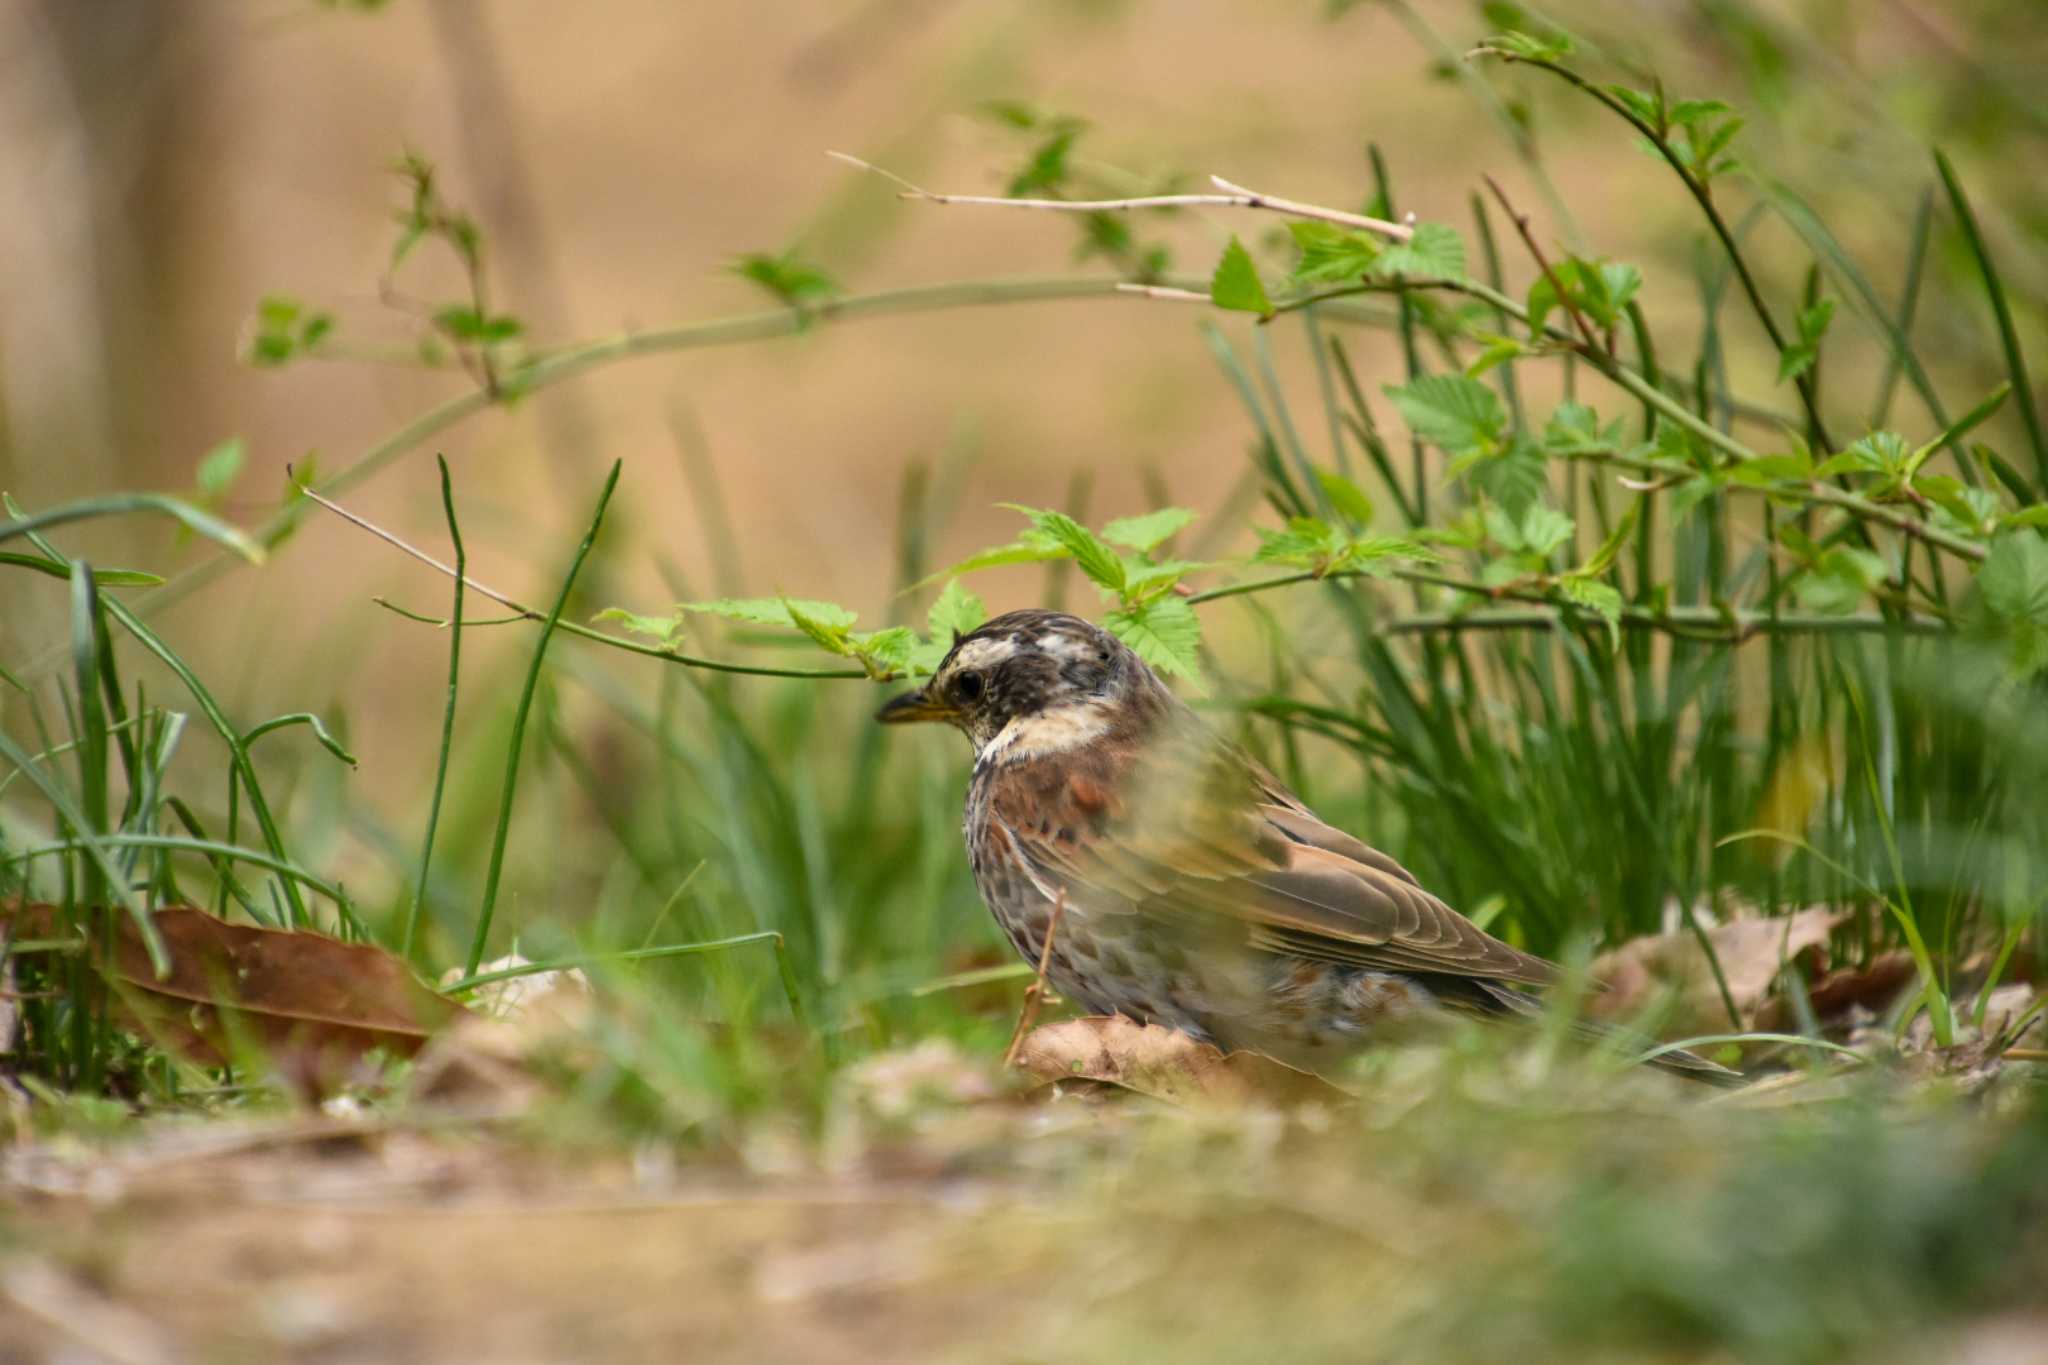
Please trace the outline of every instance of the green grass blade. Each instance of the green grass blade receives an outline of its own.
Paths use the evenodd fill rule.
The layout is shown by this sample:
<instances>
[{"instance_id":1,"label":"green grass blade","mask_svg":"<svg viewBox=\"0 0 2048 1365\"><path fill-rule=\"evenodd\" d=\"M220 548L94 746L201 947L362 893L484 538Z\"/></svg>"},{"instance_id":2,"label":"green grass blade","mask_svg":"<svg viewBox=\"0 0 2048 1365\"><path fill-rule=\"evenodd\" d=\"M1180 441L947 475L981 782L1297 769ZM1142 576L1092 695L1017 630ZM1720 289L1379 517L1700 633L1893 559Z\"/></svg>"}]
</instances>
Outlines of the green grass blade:
<instances>
[{"instance_id":1,"label":"green grass blade","mask_svg":"<svg viewBox=\"0 0 2048 1365\"><path fill-rule=\"evenodd\" d=\"M1936 148L1934 154L1936 166L1993 309L2004 354L2020 415L2035 458L2035 486L2037 494L2048 487L2048 436L2044 434L2007 296L1970 204L1946 154Z\"/></svg>"},{"instance_id":2,"label":"green grass blade","mask_svg":"<svg viewBox=\"0 0 2048 1365\"><path fill-rule=\"evenodd\" d=\"M466 554L453 499L451 477L445 456L437 454L442 503L453 551L455 569L450 631L448 681L436 761L435 776L412 903L408 910L400 954L410 960L416 948L418 925L427 897L432 855L440 818L450 758L459 687L463 597L465 588Z\"/></svg>"},{"instance_id":3,"label":"green grass blade","mask_svg":"<svg viewBox=\"0 0 2048 1365\"><path fill-rule=\"evenodd\" d=\"M547 649L582 566L596 539L623 464L615 462L603 487L589 529L585 532L536 643L515 715L508 747L507 764L484 894L465 967L465 976L477 973L488 938L501 879L525 730Z\"/></svg>"},{"instance_id":4,"label":"green grass blade","mask_svg":"<svg viewBox=\"0 0 2048 1365\"><path fill-rule=\"evenodd\" d=\"M175 518L196 533L233 552L254 565L264 561L264 549L240 530L181 500L156 493L123 493L79 500L32 515L22 516L17 509L13 520L0 523L0 542L73 522L138 512L157 512Z\"/></svg>"}]
</instances>

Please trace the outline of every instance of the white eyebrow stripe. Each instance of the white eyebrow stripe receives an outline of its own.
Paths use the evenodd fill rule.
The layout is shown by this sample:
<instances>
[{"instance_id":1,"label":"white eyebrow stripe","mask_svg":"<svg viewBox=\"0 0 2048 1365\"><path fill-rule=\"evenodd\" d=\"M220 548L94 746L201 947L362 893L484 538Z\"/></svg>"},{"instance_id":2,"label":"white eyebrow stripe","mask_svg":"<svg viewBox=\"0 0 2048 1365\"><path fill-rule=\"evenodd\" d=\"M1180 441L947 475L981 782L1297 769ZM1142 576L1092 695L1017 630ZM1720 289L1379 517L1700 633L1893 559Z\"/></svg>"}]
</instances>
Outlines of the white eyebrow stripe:
<instances>
[{"instance_id":1,"label":"white eyebrow stripe","mask_svg":"<svg viewBox=\"0 0 2048 1365\"><path fill-rule=\"evenodd\" d=\"M965 641L954 655L954 668L985 668L1017 653L1017 647L1008 636L980 637Z\"/></svg>"}]
</instances>

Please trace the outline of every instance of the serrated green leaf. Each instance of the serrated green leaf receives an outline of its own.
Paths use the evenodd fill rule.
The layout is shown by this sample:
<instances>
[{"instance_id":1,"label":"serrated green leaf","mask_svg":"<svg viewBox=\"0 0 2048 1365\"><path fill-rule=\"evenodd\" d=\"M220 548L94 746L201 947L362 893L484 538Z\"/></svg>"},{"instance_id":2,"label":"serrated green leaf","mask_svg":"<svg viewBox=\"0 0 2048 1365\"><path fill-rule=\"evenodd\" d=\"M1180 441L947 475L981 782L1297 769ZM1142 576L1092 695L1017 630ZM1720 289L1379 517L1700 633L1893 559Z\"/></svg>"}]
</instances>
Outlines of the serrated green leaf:
<instances>
[{"instance_id":1,"label":"serrated green leaf","mask_svg":"<svg viewBox=\"0 0 2048 1365\"><path fill-rule=\"evenodd\" d=\"M1620 593L1611 585L1594 578L1580 577L1568 577L1558 581L1556 587L1561 596L1574 604L1598 612L1608 628L1610 648L1618 648L1620 641L1620 617L1623 603Z\"/></svg>"},{"instance_id":2,"label":"serrated green leaf","mask_svg":"<svg viewBox=\"0 0 2048 1365\"><path fill-rule=\"evenodd\" d=\"M927 631L934 642L942 642L949 650L955 638L969 634L987 620L987 611L982 599L962 586L957 579L949 581L927 612Z\"/></svg>"},{"instance_id":3,"label":"serrated green leaf","mask_svg":"<svg viewBox=\"0 0 2048 1365\"><path fill-rule=\"evenodd\" d=\"M1550 452L1567 455L1594 452L1603 452L1610 448L1599 428L1597 413L1590 406L1574 401L1565 401L1556 406L1545 428L1542 441L1544 448Z\"/></svg>"},{"instance_id":4,"label":"serrated green leaf","mask_svg":"<svg viewBox=\"0 0 2048 1365\"><path fill-rule=\"evenodd\" d=\"M1232 235L1211 277L1210 298L1217 307L1229 310L1250 312L1265 316L1272 313L1272 304L1251 257L1237 237Z\"/></svg>"},{"instance_id":5,"label":"serrated green leaf","mask_svg":"<svg viewBox=\"0 0 2048 1365\"><path fill-rule=\"evenodd\" d=\"M682 630L682 613L680 609L665 617L638 614L619 607L608 607L595 614L591 619L593 623L615 623L628 633L646 636L659 640L666 647L672 647L679 642Z\"/></svg>"},{"instance_id":6,"label":"serrated green leaf","mask_svg":"<svg viewBox=\"0 0 2048 1365\"><path fill-rule=\"evenodd\" d=\"M1143 553L1148 553L1197 519L1198 514L1191 510L1177 507L1167 507L1145 514L1113 520L1103 527L1101 534L1103 540Z\"/></svg>"},{"instance_id":7,"label":"serrated green leaf","mask_svg":"<svg viewBox=\"0 0 2048 1365\"><path fill-rule=\"evenodd\" d=\"M857 621L857 613L833 603L808 599L776 598L721 599L681 603L679 611L712 615L743 623L800 629L790 609L794 608L815 625L844 631Z\"/></svg>"},{"instance_id":8,"label":"serrated green leaf","mask_svg":"<svg viewBox=\"0 0 2048 1365\"><path fill-rule=\"evenodd\" d=\"M1300 283L1354 283L1363 277L1381 253L1380 242L1369 234L1328 223L1296 220L1288 223L1287 228L1301 255L1290 278Z\"/></svg>"},{"instance_id":9,"label":"serrated green leaf","mask_svg":"<svg viewBox=\"0 0 2048 1365\"><path fill-rule=\"evenodd\" d=\"M1384 392L1392 399L1415 436L1438 445L1453 455L1492 452L1505 427L1505 415L1497 395L1489 386L1460 374L1432 374L1418 377L1406 386L1384 386Z\"/></svg>"},{"instance_id":10,"label":"serrated green leaf","mask_svg":"<svg viewBox=\"0 0 2048 1365\"><path fill-rule=\"evenodd\" d=\"M1904 438L1892 431L1877 431L1860 438L1815 469L1813 477L1824 478L1843 473L1877 473L1896 477L1903 473L1908 451Z\"/></svg>"},{"instance_id":11,"label":"serrated green leaf","mask_svg":"<svg viewBox=\"0 0 2048 1365\"><path fill-rule=\"evenodd\" d=\"M1503 549L1513 552L1521 552L1524 548L1521 527L1517 519L1497 503L1488 502L1484 507L1482 515L1488 539Z\"/></svg>"},{"instance_id":12,"label":"serrated green leaf","mask_svg":"<svg viewBox=\"0 0 2048 1365\"><path fill-rule=\"evenodd\" d=\"M1331 506L1357 527L1365 527L1371 523L1374 511L1371 499L1355 482L1335 471L1316 469L1316 478Z\"/></svg>"},{"instance_id":13,"label":"serrated green leaf","mask_svg":"<svg viewBox=\"0 0 2048 1365\"><path fill-rule=\"evenodd\" d=\"M1408 277L1462 279L1466 269L1466 256L1462 238L1455 229L1441 223L1423 222L1414 225L1412 238L1407 243L1396 243L1385 248L1374 261L1371 273L1376 278Z\"/></svg>"},{"instance_id":14,"label":"serrated green leaf","mask_svg":"<svg viewBox=\"0 0 2048 1365\"><path fill-rule=\"evenodd\" d=\"M1382 577L1391 573L1396 562L1441 563L1444 557L1411 538L1398 536L1360 536L1348 540L1332 560L1332 567L1358 571L1372 577Z\"/></svg>"},{"instance_id":15,"label":"serrated green leaf","mask_svg":"<svg viewBox=\"0 0 2048 1365\"><path fill-rule=\"evenodd\" d=\"M1522 515L1520 531L1523 546L1529 553L1546 558L1571 537L1575 528L1575 520L1543 502L1532 502Z\"/></svg>"},{"instance_id":16,"label":"serrated green leaf","mask_svg":"<svg viewBox=\"0 0 2048 1365\"><path fill-rule=\"evenodd\" d=\"M1547 462L1533 441L1517 440L1505 452L1471 462L1468 471L1471 482L1489 498L1497 502L1512 515L1518 517L1533 503L1544 497L1549 491Z\"/></svg>"},{"instance_id":17,"label":"serrated green leaf","mask_svg":"<svg viewBox=\"0 0 2048 1365\"><path fill-rule=\"evenodd\" d=\"M1155 562L1148 559L1127 558L1125 562L1126 580L1120 594L1128 601L1153 596L1174 586L1189 573L1207 567L1202 563L1183 560L1170 560Z\"/></svg>"},{"instance_id":18,"label":"serrated green leaf","mask_svg":"<svg viewBox=\"0 0 2048 1365\"><path fill-rule=\"evenodd\" d=\"M1298 517L1290 519L1285 531L1274 531L1261 527L1254 528L1262 543L1253 556L1253 561L1263 563L1293 563L1309 566L1335 554L1340 547L1341 536L1332 526L1317 518Z\"/></svg>"},{"instance_id":19,"label":"serrated green leaf","mask_svg":"<svg viewBox=\"0 0 2048 1365\"><path fill-rule=\"evenodd\" d=\"M1013 542L983 550L934 573L912 586L920 588L941 580L989 568L1028 563L1043 563L1067 557L1068 551L1053 538L1033 529L1029 529Z\"/></svg>"},{"instance_id":20,"label":"serrated green leaf","mask_svg":"<svg viewBox=\"0 0 2048 1365\"><path fill-rule=\"evenodd\" d=\"M856 652L855 644L844 624L838 624L806 611L804 603L783 597L780 602L794 627L822 648L836 655L848 655ZM835 609L849 617L853 614Z\"/></svg>"},{"instance_id":21,"label":"serrated green leaf","mask_svg":"<svg viewBox=\"0 0 2048 1365\"><path fill-rule=\"evenodd\" d=\"M871 672L893 674L907 672L913 652L919 643L916 634L907 627L897 626L850 637L853 652Z\"/></svg>"},{"instance_id":22,"label":"serrated green leaf","mask_svg":"<svg viewBox=\"0 0 2048 1365\"><path fill-rule=\"evenodd\" d=\"M1122 591L1126 577L1123 561L1117 553L1085 527L1064 513L1016 504L1002 504L1029 517L1034 528L1055 542L1071 556L1084 575L1100 586L1113 591Z\"/></svg>"},{"instance_id":23,"label":"serrated green leaf","mask_svg":"<svg viewBox=\"0 0 2048 1365\"><path fill-rule=\"evenodd\" d=\"M1195 679L1200 677L1199 652L1201 629L1198 617L1184 598L1170 596L1137 605L1123 606L1107 614L1103 625L1160 673Z\"/></svg>"}]
</instances>

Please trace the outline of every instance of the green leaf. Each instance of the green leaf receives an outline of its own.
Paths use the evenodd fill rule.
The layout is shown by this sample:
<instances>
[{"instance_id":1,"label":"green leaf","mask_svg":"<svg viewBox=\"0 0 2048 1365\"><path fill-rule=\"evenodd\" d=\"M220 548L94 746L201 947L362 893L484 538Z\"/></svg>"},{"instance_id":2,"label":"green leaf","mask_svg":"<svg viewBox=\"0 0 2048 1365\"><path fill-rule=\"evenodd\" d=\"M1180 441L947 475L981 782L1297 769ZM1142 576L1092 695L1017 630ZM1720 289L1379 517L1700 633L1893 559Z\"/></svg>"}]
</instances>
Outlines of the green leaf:
<instances>
[{"instance_id":1,"label":"green leaf","mask_svg":"<svg viewBox=\"0 0 2048 1365\"><path fill-rule=\"evenodd\" d=\"M1870 433L1853 442L1813 471L1814 478L1825 478L1844 473L1874 473L1895 477L1903 474L1908 453L1904 438L1895 432L1880 431Z\"/></svg>"},{"instance_id":2,"label":"green leaf","mask_svg":"<svg viewBox=\"0 0 2048 1365\"><path fill-rule=\"evenodd\" d=\"M1607 625L1611 649L1619 647L1620 639L1619 623L1622 607L1622 595L1612 586L1595 578L1581 577L1568 577L1558 581L1555 586L1561 596L1574 604L1597 612Z\"/></svg>"},{"instance_id":3,"label":"green leaf","mask_svg":"<svg viewBox=\"0 0 2048 1365\"><path fill-rule=\"evenodd\" d=\"M830 604L807 603L782 597L780 602L792 625L826 651L840 656L855 652L855 645L846 628L855 619L853 614ZM804 608L819 605L830 607L830 614L814 615Z\"/></svg>"},{"instance_id":4,"label":"green leaf","mask_svg":"<svg viewBox=\"0 0 2048 1365\"><path fill-rule=\"evenodd\" d=\"M2003 405L2011 393L2011 382L2007 381L2001 384L1963 416L1952 423L1937 437L1920 448L1908 459L1906 472L1910 475L1918 470L1934 450L1952 443L1994 415Z\"/></svg>"},{"instance_id":5,"label":"green leaf","mask_svg":"<svg viewBox=\"0 0 2048 1365\"><path fill-rule=\"evenodd\" d=\"M853 653L871 673L879 676L900 674L910 670L913 654L920 642L914 632L906 627L897 626L850 637Z\"/></svg>"},{"instance_id":6,"label":"green leaf","mask_svg":"<svg viewBox=\"0 0 2048 1365\"><path fill-rule=\"evenodd\" d=\"M1234 234L1225 249L1212 276L1210 291L1211 300L1218 308L1250 312L1265 316L1272 314L1272 304L1249 254Z\"/></svg>"},{"instance_id":7,"label":"green leaf","mask_svg":"<svg viewBox=\"0 0 2048 1365\"><path fill-rule=\"evenodd\" d=\"M1605 573L1612 565L1637 525L1643 499L1638 498L1584 565L1573 572L1576 577L1597 577Z\"/></svg>"},{"instance_id":8,"label":"green leaf","mask_svg":"<svg viewBox=\"0 0 2048 1365\"><path fill-rule=\"evenodd\" d=\"M1668 113L1669 121L1675 125L1689 127L1706 119L1731 112L1730 107L1721 101L1712 99L1687 99L1678 101L1670 106Z\"/></svg>"},{"instance_id":9,"label":"green leaf","mask_svg":"<svg viewBox=\"0 0 2048 1365\"><path fill-rule=\"evenodd\" d=\"M1141 558L1125 558L1126 581L1120 593L1127 602L1158 595L1176 585L1186 574L1208 566L1197 562L1182 560L1169 560L1157 562Z\"/></svg>"},{"instance_id":10,"label":"green leaf","mask_svg":"<svg viewBox=\"0 0 2048 1365\"><path fill-rule=\"evenodd\" d=\"M1556 62L1572 52L1573 46L1569 37L1560 31L1551 39L1540 38L1518 30L1508 30L1488 37L1482 46L1513 56L1532 61Z\"/></svg>"},{"instance_id":11,"label":"green leaf","mask_svg":"<svg viewBox=\"0 0 2048 1365\"><path fill-rule=\"evenodd\" d=\"M1298 517L1290 519L1284 531L1274 531L1261 527L1254 528L1262 543L1253 556L1253 563L1288 563L1313 566L1334 556L1341 549L1342 537L1332 526L1318 518Z\"/></svg>"},{"instance_id":12,"label":"green leaf","mask_svg":"<svg viewBox=\"0 0 2048 1365\"><path fill-rule=\"evenodd\" d=\"M1359 536L1348 541L1334 558L1332 567L1358 571L1374 577L1388 576L1397 561L1424 563L1442 563L1443 557L1411 538L1398 536Z\"/></svg>"},{"instance_id":13,"label":"green leaf","mask_svg":"<svg viewBox=\"0 0 2048 1365\"><path fill-rule=\"evenodd\" d=\"M196 484L203 501L210 505L218 503L232 487L246 462L246 445L241 437L231 437L219 443L202 457L197 467Z\"/></svg>"},{"instance_id":14,"label":"green leaf","mask_svg":"<svg viewBox=\"0 0 2048 1365\"><path fill-rule=\"evenodd\" d=\"M1103 527L1101 534L1104 540L1143 553L1148 553L1193 522L1198 514L1186 508L1168 507L1146 514L1113 520Z\"/></svg>"},{"instance_id":15,"label":"green leaf","mask_svg":"<svg viewBox=\"0 0 2048 1365\"><path fill-rule=\"evenodd\" d=\"M1384 386L1384 392L1392 399L1415 436L1438 445L1451 454L1492 453L1505 427L1505 415L1496 393L1489 386L1460 374L1422 375L1406 386Z\"/></svg>"},{"instance_id":16,"label":"green leaf","mask_svg":"<svg viewBox=\"0 0 2048 1365\"><path fill-rule=\"evenodd\" d=\"M1288 223L1287 228L1301 255L1291 277L1295 282L1346 284L1361 280L1383 251L1378 239L1367 233L1328 223L1296 220Z\"/></svg>"},{"instance_id":17,"label":"green leaf","mask_svg":"<svg viewBox=\"0 0 2048 1365\"><path fill-rule=\"evenodd\" d=\"M1993 541L1975 577L1975 598L1990 619L1979 623L2004 639L2013 671L2024 680L2048 668L2048 542L2033 532L1999 534Z\"/></svg>"},{"instance_id":18,"label":"green leaf","mask_svg":"<svg viewBox=\"0 0 2048 1365\"><path fill-rule=\"evenodd\" d=\"M1067 557L1068 552L1057 540L1035 529L1029 529L1012 542L980 551L925 578L912 587L923 587L937 581L989 568L1028 563L1043 563Z\"/></svg>"},{"instance_id":19,"label":"green leaf","mask_svg":"<svg viewBox=\"0 0 2048 1365\"><path fill-rule=\"evenodd\" d=\"M1511 552L1521 552L1524 547L1521 527L1517 520L1498 504L1490 502L1484 506L1482 515L1488 539L1502 548Z\"/></svg>"},{"instance_id":20,"label":"green leaf","mask_svg":"<svg viewBox=\"0 0 2048 1365\"><path fill-rule=\"evenodd\" d=\"M1034 528L1055 542L1073 557L1077 565L1090 580L1109 590L1120 592L1125 585L1126 573L1121 557L1090 531L1064 513L1016 504L1002 504L1031 518Z\"/></svg>"},{"instance_id":21,"label":"green leaf","mask_svg":"<svg viewBox=\"0 0 2048 1365\"><path fill-rule=\"evenodd\" d=\"M616 623L628 633L654 638L667 648L673 648L680 643L683 624L683 614L680 608L666 617L659 617L637 614L621 607L607 607L591 618L593 623Z\"/></svg>"},{"instance_id":22,"label":"green leaf","mask_svg":"<svg viewBox=\"0 0 2048 1365\"><path fill-rule=\"evenodd\" d=\"M726 266L730 272L759 286L785 305L798 308L825 302L839 295L841 290L836 280L821 268L799 257L793 251L780 254L753 253L740 256Z\"/></svg>"},{"instance_id":23,"label":"green leaf","mask_svg":"<svg viewBox=\"0 0 2048 1365\"><path fill-rule=\"evenodd\" d=\"M1603 453L1613 448L1612 441L1600 430L1597 413L1590 406L1574 401L1565 401L1555 408L1545 428L1542 441L1545 450L1559 454Z\"/></svg>"},{"instance_id":24,"label":"green leaf","mask_svg":"<svg viewBox=\"0 0 2048 1365\"><path fill-rule=\"evenodd\" d=\"M1999 511L1999 499L1992 489L1968 487L1950 475L1922 475L1912 486L1936 504L1938 510L1933 521L1943 529L1978 538L1986 536Z\"/></svg>"},{"instance_id":25,"label":"green leaf","mask_svg":"<svg viewBox=\"0 0 2048 1365\"><path fill-rule=\"evenodd\" d=\"M1462 279L1466 269L1465 249L1462 239L1455 229L1441 223L1423 222L1414 225L1412 238L1407 243L1396 243L1384 249L1373 263L1372 274L1377 278L1391 278L1397 276Z\"/></svg>"},{"instance_id":26,"label":"green leaf","mask_svg":"<svg viewBox=\"0 0 2048 1365\"><path fill-rule=\"evenodd\" d=\"M1800 453L1763 456L1730 464L1723 471L1731 481L1753 487L1762 487L1785 481L1805 481L1815 476L1815 471L1810 457Z\"/></svg>"},{"instance_id":27,"label":"green leaf","mask_svg":"<svg viewBox=\"0 0 2048 1365\"><path fill-rule=\"evenodd\" d=\"M1371 499L1355 482L1335 471L1316 469L1316 477L1331 505L1355 526L1364 527L1371 523L1374 511Z\"/></svg>"},{"instance_id":28,"label":"green leaf","mask_svg":"<svg viewBox=\"0 0 2048 1365\"><path fill-rule=\"evenodd\" d=\"M855 612L833 603L807 599L757 598L753 599L722 599L681 603L678 608L682 612L707 614L742 623L800 629L791 607L815 625L844 631L858 620Z\"/></svg>"},{"instance_id":29,"label":"green leaf","mask_svg":"<svg viewBox=\"0 0 2048 1365\"><path fill-rule=\"evenodd\" d=\"M2001 529L2026 527L2041 528L2048 528L2048 504L2038 504L2015 512L2003 518L2000 524Z\"/></svg>"},{"instance_id":30,"label":"green leaf","mask_svg":"<svg viewBox=\"0 0 2048 1365\"><path fill-rule=\"evenodd\" d=\"M1618 84L1610 84L1604 87L1605 92L1613 97L1644 123L1661 132L1667 120L1661 95L1655 95Z\"/></svg>"},{"instance_id":31,"label":"green leaf","mask_svg":"<svg viewBox=\"0 0 2048 1365\"><path fill-rule=\"evenodd\" d=\"M949 581L927 612L927 630L933 641L943 643L949 650L955 638L970 633L986 621L987 613L984 603L978 596L962 587L957 578Z\"/></svg>"},{"instance_id":32,"label":"green leaf","mask_svg":"<svg viewBox=\"0 0 2048 1365\"><path fill-rule=\"evenodd\" d=\"M1170 596L1140 604L1121 607L1107 615L1103 624L1151 666L1162 673L1198 680L1201 625L1192 607L1182 597Z\"/></svg>"},{"instance_id":33,"label":"green leaf","mask_svg":"<svg viewBox=\"0 0 2048 1365\"><path fill-rule=\"evenodd\" d=\"M60 579L70 579L72 572L70 563L41 556L0 551L0 564L29 569ZM142 571L94 567L93 573L94 581L99 587L130 586L158 587L166 581L160 576Z\"/></svg>"},{"instance_id":34,"label":"green leaf","mask_svg":"<svg viewBox=\"0 0 2048 1365\"><path fill-rule=\"evenodd\" d=\"M1521 520L1521 542L1529 553L1545 559L1570 539L1575 528L1574 519L1541 501L1530 503Z\"/></svg>"}]
</instances>

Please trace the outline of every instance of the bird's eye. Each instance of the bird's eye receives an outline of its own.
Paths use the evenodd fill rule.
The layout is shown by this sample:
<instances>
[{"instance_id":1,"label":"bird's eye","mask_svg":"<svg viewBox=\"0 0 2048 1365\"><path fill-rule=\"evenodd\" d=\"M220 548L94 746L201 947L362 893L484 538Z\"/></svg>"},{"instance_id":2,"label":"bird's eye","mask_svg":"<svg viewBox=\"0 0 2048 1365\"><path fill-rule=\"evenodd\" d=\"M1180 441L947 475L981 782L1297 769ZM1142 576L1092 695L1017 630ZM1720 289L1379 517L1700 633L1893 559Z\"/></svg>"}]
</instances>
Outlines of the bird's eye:
<instances>
[{"instance_id":1,"label":"bird's eye","mask_svg":"<svg viewBox=\"0 0 2048 1365\"><path fill-rule=\"evenodd\" d=\"M960 673L955 679L953 687L956 694L962 701L971 702L978 700L983 693L984 683L982 675L973 671Z\"/></svg>"}]
</instances>

